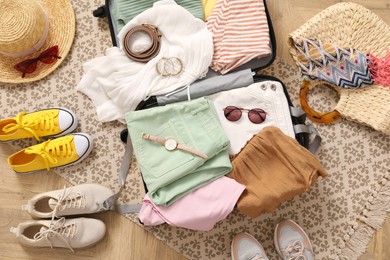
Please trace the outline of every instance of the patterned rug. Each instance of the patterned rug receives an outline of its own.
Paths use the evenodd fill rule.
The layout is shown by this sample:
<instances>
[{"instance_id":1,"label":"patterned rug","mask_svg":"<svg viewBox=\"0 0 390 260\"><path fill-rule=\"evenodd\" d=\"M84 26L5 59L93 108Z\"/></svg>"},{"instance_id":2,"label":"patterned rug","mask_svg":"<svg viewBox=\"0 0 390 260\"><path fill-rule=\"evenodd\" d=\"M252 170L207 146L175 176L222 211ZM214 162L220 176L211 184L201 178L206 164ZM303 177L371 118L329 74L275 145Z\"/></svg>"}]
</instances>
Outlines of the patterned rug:
<instances>
[{"instance_id":1,"label":"patterned rug","mask_svg":"<svg viewBox=\"0 0 390 260\"><path fill-rule=\"evenodd\" d=\"M230 259L230 242L237 233L247 232L255 236L263 245L270 259L278 259L273 243L273 231L276 224L283 219L292 219L301 225L307 232L312 240L315 254L317 259L335 259L340 258L355 259L364 252L372 233L381 226L389 208L390 188L389 155L390 137L366 127L345 120L329 125L315 125L324 140L317 155L329 174L328 178L320 178L309 191L283 204L273 214L265 214L255 219L251 219L241 214L236 210L209 232L199 232L163 225L146 229L159 239L189 259ZM82 64L97 56L101 56L111 44L107 22L93 17L91 12L101 4L99 0L91 1L73 0L77 22L77 34L71 51L62 65L45 79L31 84L18 85L0 84L1 116L6 117L15 115L21 111L32 111L53 106L61 106L74 110L79 118L78 132L86 132L94 138L94 149L91 155L81 163L55 172L73 184L90 183L100 183L115 190L119 188L117 174L124 151L124 146L118 137L124 126L118 122L108 123L101 123L97 121L94 107L88 98L74 89L82 75ZM286 83L293 103L297 104L299 77L297 70L282 60L276 60L272 66L262 72L280 78ZM120 199L120 203L141 202L144 195L143 185L134 159L125 188ZM312 93L309 102L319 110L325 111L335 106L338 94L327 89L320 88ZM20 142L12 144L17 148L33 144L28 142ZM136 214L129 214L125 217L138 224Z\"/></svg>"}]
</instances>

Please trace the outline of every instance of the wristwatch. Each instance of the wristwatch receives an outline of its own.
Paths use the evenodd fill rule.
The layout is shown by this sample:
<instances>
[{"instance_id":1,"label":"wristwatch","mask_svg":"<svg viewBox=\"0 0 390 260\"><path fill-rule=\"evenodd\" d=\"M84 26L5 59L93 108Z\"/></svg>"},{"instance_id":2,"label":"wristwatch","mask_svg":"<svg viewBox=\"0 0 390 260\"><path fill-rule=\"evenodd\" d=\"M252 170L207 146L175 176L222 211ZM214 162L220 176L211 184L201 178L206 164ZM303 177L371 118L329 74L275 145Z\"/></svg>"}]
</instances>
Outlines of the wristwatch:
<instances>
[{"instance_id":1,"label":"wristwatch","mask_svg":"<svg viewBox=\"0 0 390 260\"><path fill-rule=\"evenodd\" d=\"M197 150L178 143L175 139L171 138L161 138L157 136L152 135L147 133L142 133L142 138L151 140L159 143L163 145L164 145L165 149L169 151L172 151L178 149L186 151L196 155L205 159L208 159L208 156L205 154Z\"/></svg>"}]
</instances>

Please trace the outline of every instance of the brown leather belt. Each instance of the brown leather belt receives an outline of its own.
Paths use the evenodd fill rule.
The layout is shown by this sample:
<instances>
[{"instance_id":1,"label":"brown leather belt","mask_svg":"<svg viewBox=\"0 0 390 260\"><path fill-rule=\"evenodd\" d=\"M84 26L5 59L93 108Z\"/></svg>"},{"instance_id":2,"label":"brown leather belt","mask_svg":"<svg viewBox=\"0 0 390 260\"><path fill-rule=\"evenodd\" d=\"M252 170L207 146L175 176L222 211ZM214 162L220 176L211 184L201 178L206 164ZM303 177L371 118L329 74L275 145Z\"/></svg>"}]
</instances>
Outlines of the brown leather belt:
<instances>
[{"instance_id":1,"label":"brown leather belt","mask_svg":"<svg viewBox=\"0 0 390 260\"><path fill-rule=\"evenodd\" d=\"M145 63L152 59L153 58L159 53L160 49L160 39L161 35L157 27L154 26L149 24L142 24L137 26L136 26L131 29L126 33L123 44L124 50L127 56L131 59L136 61ZM134 52L130 49L129 42L130 38L133 34L138 32L143 32L148 34L152 41L152 45L146 50L142 52Z\"/></svg>"}]
</instances>

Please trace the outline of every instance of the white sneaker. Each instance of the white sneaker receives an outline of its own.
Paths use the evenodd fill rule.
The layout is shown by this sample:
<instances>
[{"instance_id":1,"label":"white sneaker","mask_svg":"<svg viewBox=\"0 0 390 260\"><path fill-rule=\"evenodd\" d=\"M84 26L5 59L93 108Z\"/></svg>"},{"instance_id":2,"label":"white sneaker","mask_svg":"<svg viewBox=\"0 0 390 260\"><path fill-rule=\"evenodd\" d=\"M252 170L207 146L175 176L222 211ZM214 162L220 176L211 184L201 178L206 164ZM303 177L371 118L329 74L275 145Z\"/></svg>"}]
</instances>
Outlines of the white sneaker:
<instances>
[{"instance_id":1,"label":"white sneaker","mask_svg":"<svg viewBox=\"0 0 390 260\"><path fill-rule=\"evenodd\" d=\"M83 184L67 188L41 193L29 200L27 204L22 206L22 209L28 211L33 217L40 218L51 218L72 215L87 214L99 212L104 210L103 203L106 199L114 195L113 191L106 187L98 184Z\"/></svg>"},{"instance_id":2,"label":"white sneaker","mask_svg":"<svg viewBox=\"0 0 390 260\"><path fill-rule=\"evenodd\" d=\"M276 225L274 236L274 241L276 249L278 253L283 259L288 260L314 260L314 257L312 245L308 236L302 228L298 224L291 220L285 220Z\"/></svg>"},{"instance_id":3,"label":"white sneaker","mask_svg":"<svg viewBox=\"0 0 390 260\"><path fill-rule=\"evenodd\" d=\"M106 230L105 224L100 220L89 218L80 218L68 219L62 218L56 221L44 220L38 220L21 223L16 227L11 227L10 231L16 235L22 245L34 247L52 247L69 248L73 253L75 248L83 248L94 245L104 237Z\"/></svg>"},{"instance_id":4,"label":"white sneaker","mask_svg":"<svg viewBox=\"0 0 390 260\"><path fill-rule=\"evenodd\" d=\"M232 260L268 260L268 258L265 253L264 249L260 243L254 237L247 233L243 233L236 235L236 236L233 240L231 246L231 254Z\"/></svg>"}]
</instances>

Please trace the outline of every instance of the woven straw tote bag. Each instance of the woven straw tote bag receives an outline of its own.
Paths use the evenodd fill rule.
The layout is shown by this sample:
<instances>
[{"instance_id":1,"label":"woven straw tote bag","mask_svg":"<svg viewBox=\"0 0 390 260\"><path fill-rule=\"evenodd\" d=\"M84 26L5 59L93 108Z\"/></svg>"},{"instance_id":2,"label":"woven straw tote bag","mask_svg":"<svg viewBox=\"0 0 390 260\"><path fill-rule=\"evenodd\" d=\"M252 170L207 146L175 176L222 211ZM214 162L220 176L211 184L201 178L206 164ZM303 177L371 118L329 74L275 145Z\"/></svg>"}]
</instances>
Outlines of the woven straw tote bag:
<instances>
[{"instance_id":1,"label":"woven straw tote bag","mask_svg":"<svg viewBox=\"0 0 390 260\"><path fill-rule=\"evenodd\" d=\"M329 7L315 16L295 31L290 34L288 40L289 50L293 58L297 62L297 51L294 46L294 39L299 40L314 38L343 47L349 47L363 52L370 53L379 58L384 58L390 51L390 27L376 15L369 10L362 6L354 3L340 3ZM324 81L316 80L310 82L310 87L315 87L324 84L328 85L335 89L339 95L339 100L333 111L328 114L336 119L340 116L346 119L369 126L386 134L390 134L390 90L388 86L372 85L357 89L345 89Z\"/></svg>"}]
</instances>

